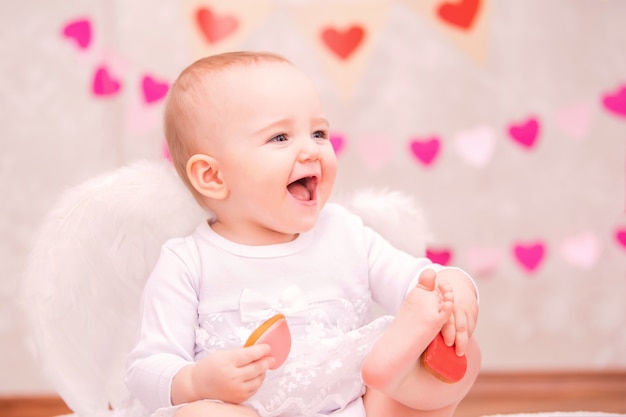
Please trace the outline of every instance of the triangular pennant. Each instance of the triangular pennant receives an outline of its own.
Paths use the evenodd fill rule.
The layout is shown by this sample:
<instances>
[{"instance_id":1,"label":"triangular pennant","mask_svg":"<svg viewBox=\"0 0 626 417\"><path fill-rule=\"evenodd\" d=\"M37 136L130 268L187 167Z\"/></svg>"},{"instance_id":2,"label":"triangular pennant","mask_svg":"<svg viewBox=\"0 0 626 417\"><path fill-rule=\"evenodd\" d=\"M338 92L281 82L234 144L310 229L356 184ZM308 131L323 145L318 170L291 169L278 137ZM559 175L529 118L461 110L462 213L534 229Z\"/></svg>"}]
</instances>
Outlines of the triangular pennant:
<instances>
[{"instance_id":1,"label":"triangular pennant","mask_svg":"<svg viewBox=\"0 0 626 417\"><path fill-rule=\"evenodd\" d=\"M489 19L489 0L405 0L454 43L479 64L484 64L486 60L487 26Z\"/></svg>"},{"instance_id":2,"label":"triangular pennant","mask_svg":"<svg viewBox=\"0 0 626 417\"><path fill-rule=\"evenodd\" d=\"M292 10L305 35L310 39L314 49L318 54L336 85L340 97L347 100L351 97L365 69L377 35L387 15L389 1L344 1L319 1L293 6Z\"/></svg>"},{"instance_id":3,"label":"triangular pennant","mask_svg":"<svg viewBox=\"0 0 626 417\"><path fill-rule=\"evenodd\" d=\"M218 53L240 49L240 45L266 16L271 8L271 0L241 0L225 2L220 0L182 0L183 12L189 35L192 55L197 58Z\"/></svg>"}]
</instances>

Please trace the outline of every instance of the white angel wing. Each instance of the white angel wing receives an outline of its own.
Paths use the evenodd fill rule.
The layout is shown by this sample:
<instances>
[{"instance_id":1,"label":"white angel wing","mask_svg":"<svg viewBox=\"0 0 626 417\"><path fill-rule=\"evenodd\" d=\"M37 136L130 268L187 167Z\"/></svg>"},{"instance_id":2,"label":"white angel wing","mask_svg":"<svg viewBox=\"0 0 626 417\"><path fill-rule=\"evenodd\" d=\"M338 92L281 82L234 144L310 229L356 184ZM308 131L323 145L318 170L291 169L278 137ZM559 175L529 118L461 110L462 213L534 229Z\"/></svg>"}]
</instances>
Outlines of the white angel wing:
<instances>
[{"instance_id":1,"label":"white angel wing","mask_svg":"<svg viewBox=\"0 0 626 417\"><path fill-rule=\"evenodd\" d=\"M29 261L23 283L22 302L33 330L34 341L45 372L67 405L81 417L109 414L109 406L116 410L126 401L127 393L123 380L126 356L135 341L140 294L145 281L157 259L162 244L170 237L188 235L207 215L198 206L177 177L173 168L165 161L137 163L97 177L71 189L62 196L45 221ZM426 236L423 218L412 199L399 192L360 190L339 202L362 217L365 223L379 232L397 247L415 255L423 255Z\"/></svg>"},{"instance_id":2,"label":"white angel wing","mask_svg":"<svg viewBox=\"0 0 626 417\"><path fill-rule=\"evenodd\" d=\"M417 257L425 256L427 243L432 239L426 227L426 220L416 201L409 195L403 192L384 189L359 189L336 201L362 218L364 223L380 234L397 248Z\"/></svg>"},{"instance_id":3,"label":"white angel wing","mask_svg":"<svg viewBox=\"0 0 626 417\"><path fill-rule=\"evenodd\" d=\"M140 293L148 273L156 262L162 244L170 237L189 234L206 215L199 208L166 161L138 163L92 179L65 193L46 219L29 260L23 282L22 301L33 330L34 341L45 372L59 393L71 409L82 416L95 415L100 411L118 407L126 396L124 381L125 356L135 340Z\"/></svg>"}]
</instances>

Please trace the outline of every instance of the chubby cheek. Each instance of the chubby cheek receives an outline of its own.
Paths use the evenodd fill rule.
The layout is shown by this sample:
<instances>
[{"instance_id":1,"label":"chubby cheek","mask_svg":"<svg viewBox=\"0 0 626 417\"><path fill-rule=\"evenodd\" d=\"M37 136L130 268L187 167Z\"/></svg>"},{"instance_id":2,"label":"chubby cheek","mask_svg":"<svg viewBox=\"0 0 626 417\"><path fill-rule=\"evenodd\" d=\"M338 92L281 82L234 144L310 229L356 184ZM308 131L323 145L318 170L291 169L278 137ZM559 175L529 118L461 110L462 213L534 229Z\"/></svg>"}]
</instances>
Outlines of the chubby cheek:
<instances>
[{"instance_id":1,"label":"chubby cheek","mask_svg":"<svg viewBox=\"0 0 626 417\"><path fill-rule=\"evenodd\" d=\"M283 191L285 190L277 190L279 183L282 187L289 173L282 169L282 165L275 161L268 158L263 159L259 158L249 157L241 159L229 169L230 177L229 175L228 182L238 189L242 193L250 197L254 196L265 195L269 193Z\"/></svg>"}]
</instances>

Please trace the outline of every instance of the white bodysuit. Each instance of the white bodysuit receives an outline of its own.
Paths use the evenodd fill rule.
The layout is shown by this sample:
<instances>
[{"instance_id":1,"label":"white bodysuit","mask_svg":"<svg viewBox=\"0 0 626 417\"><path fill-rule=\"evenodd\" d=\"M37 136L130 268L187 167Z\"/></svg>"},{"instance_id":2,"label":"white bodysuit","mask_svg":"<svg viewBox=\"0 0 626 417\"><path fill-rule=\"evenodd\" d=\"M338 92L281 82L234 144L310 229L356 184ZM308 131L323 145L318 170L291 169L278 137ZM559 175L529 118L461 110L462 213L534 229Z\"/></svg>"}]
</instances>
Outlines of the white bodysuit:
<instances>
[{"instance_id":1,"label":"white bodysuit","mask_svg":"<svg viewBox=\"0 0 626 417\"><path fill-rule=\"evenodd\" d=\"M163 416L174 414L176 408L171 406L170 393L172 379L181 368L214 351L242 346L250 334L263 321L279 311L286 316L292 335L292 346L287 362L277 370L269 371L260 390L245 403L255 409L262 417L275 416L289 417L330 415L363 416L361 366L365 357L390 320L390 315L372 319L371 308L374 301L392 314L396 313L408 291L415 286L419 273L426 267L440 268L425 258L416 258L396 249L371 229L363 225L361 219L340 206L329 203L322 211L315 227L289 243L263 246L250 246L234 243L216 234L207 223L201 224L190 237L171 239L164 245L158 262L145 286L138 342L129 357L126 380L130 392L146 409L146 415Z\"/></svg>"}]
</instances>

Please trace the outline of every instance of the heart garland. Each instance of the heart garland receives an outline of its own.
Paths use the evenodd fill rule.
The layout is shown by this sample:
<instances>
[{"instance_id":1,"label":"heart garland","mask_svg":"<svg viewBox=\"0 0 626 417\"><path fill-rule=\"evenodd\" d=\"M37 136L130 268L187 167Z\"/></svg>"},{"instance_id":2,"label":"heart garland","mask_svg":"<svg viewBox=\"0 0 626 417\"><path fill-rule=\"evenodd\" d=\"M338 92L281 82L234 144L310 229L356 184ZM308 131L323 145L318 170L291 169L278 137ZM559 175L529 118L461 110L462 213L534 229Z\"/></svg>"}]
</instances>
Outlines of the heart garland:
<instances>
[{"instance_id":1,"label":"heart garland","mask_svg":"<svg viewBox=\"0 0 626 417\"><path fill-rule=\"evenodd\" d=\"M440 152L441 144L441 140L436 136L425 138L426 139L415 138L410 141L410 151L414 158L423 165L427 167L432 165Z\"/></svg>"},{"instance_id":2,"label":"heart garland","mask_svg":"<svg viewBox=\"0 0 626 417\"><path fill-rule=\"evenodd\" d=\"M455 2L446 2L440 5L437 10L437 14L442 21L447 24L462 30L469 31L475 22L481 8L481 0L463 0Z\"/></svg>"},{"instance_id":3,"label":"heart garland","mask_svg":"<svg viewBox=\"0 0 626 417\"><path fill-rule=\"evenodd\" d=\"M617 88L614 92L610 92L603 95L601 101L604 108L610 113L619 117L626 118L626 84Z\"/></svg>"},{"instance_id":4,"label":"heart garland","mask_svg":"<svg viewBox=\"0 0 626 417\"><path fill-rule=\"evenodd\" d=\"M336 133L330 135L330 141L333 147L334 151L337 156L340 156L343 152L346 144L346 140L343 135Z\"/></svg>"},{"instance_id":5,"label":"heart garland","mask_svg":"<svg viewBox=\"0 0 626 417\"><path fill-rule=\"evenodd\" d=\"M621 227L616 229L614 233L614 237L616 241L621 248L626 249L626 227Z\"/></svg>"},{"instance_id":6,"label":"heart garland","mask_svg":"<svg viewBox=\"0 0 626 417\"><path fill-rule=\"evenodd\" d=\"M87 18L80 18L67 22L62 29L62 36L75 42L79 49L83 50L88 49L91 43L91 21Z\"/></svg>"},{"instance_id":7,"label":"heart garland","mask_svg":"<svg viewBox=\"0 0 626 417\"><path fill-rule=\"evenodd\" d=\"M114 95L120 91L122 85L120 81L111 74L108 69L104 64L95 69L92 84L92 91L95 96L100 97L106 97Z\"/></svg>"},{"instance_id":8,"label":"heart garland","mask_svg":"<svg viewBox=\"0 0 626 417\"><path fill-rule=\"evenodd\" d=\"M347 60L357 49L362 42L365 36L365 31L360 25L354 25L342 31L332 27L328 27L322 30L320 35L323 42L336 56L342 60Z\"/></svg>"},{"instance_id":9,"label":"heart garland","mask_svg":"<svg viewBox=\"0 0 626 417\"><path fill-rule=\"evenodd\" d=\"M478 167L485 166L490 160L494 150L495 134L487 125L471 130L460 132L454 137L454 147L459 155L469 164ZM591 268L597 263L601 249L599 241L590 231L565 238L558 248L559 254L571 265L582 268ZM358 49L366 34L365 29L357 24L341 30L330 26L323 29L321 36L325 45L341 60L348 60ZM196 17L199 28L208 42L217 43L237 30L238 24L236 16L218 15L206 7L197 9ZM591 116L591 107L584 102L561 109L554 120L564 132L575 138L584 137L589 128ZM477 0L466 0L455 3L443 3L438 10L441 19L462 29L469 29L479 13L481 2ZM547 246L543 241L529 242L516 242L511 249L515 261L525 272L533 274L538 271L546 258ZM538 117L530 116L507 126L508 137L524 149L529 150L536 148L541 133L541 123ZM114 96L122 90L123 82L107 63L101 63L94 69L91 85L92 95L103 98ZM61 36L70 41L81 51L89 50L93 41L93 21L86 16L67 21L62 27ZM441 152L442 140L437 136L410 139L410 153L417 162L426 167L433 165ZM601 107L608 113L621 118L626 118L626 84L622 84L612 90L601 94L600 101ZM147 105L164 100L170 85L150 74L144 74L141 78L141 89L143 101ZM478 249L467 252L474 260L472 267L490 273L499 263L496 251L482 251ZM374 159L371 155L389 146L389 141L383 138L370 138L371 144L357 148L364 155L368 155L371 167L379 167L385 164L389 156ZM433 261L443 264L449 263L452 256L452 248L428 249L428 255ZM330 139L337 156L345 151L347 139L343 134L333 134ZM614 231L614 242L620 247L626 249L626 226Z\"/></svg>"},{"instance_id":10,"label":"heart garland","mask_svg":"<svg viewBox=\"0 0 626 417\"><path fill-rule=\"evenodd\" d=\"M145 75L142 79L142 89L144 101L148 104L160 101L165 97L167 93L170 85L166 82L157 81L153 76L149 75Z\"/></svg>"},{"instance_id":11,"label":"heart garland","mask_svg":"<svg viewBox=\"0 0 626 417\"><path fill-rule=\"evenodd\" d=\"M239 22L235 16L229 15L219 15L207 7L201 7L196 10L195 18L199 29L204 37L209 43L213 44L217 43L226 38L235 32L239 26Z\"/></svg>"},{"instance_id":12,"label":"heart garland","mask_svg":"<svg viewBox=\"0 0 626 417\"><path fill-rule=\"evenodd\" d=\"M449 265L451 261L452 257L452 250L448 248L431 248L426 248L426 257L434 263L444 266Z\"/></svg>"},{"instance_id":13,"label":"heart garland","mask_svg":"<svg viewBox=\"0 0 626 417\"><path fill-rule=\"evenodd\" d=\"M536 144L539 133L539 122L537 118L531 117L519 123L512 123L508 128L508 132L513 141L525 149L532 149Z\"/></svg>"},{"instance_id":14,"label":"heart garland","mask_svg":"<svg viewBox=\"0 0 626 417\"><path fill-rule=\"evenodd\" d=\"M524 270L529 273L536 273L543 261L545 256L546 248L543 242L537 241L538 242L528 243L520 242L514 244L512 250L514 258L521 267Z\"/></svg>"},{"instance_id":15,"label":"heart garland","mask_svg":"<svg viewBox=\"0 0 626 417\"><path fill-rule=\"evenodd\" d=\"M110 63L104 62L95 67L91 80L91 91L94 96L98 98L103 98L112 97L120 93L123 87L123 83L119 76L111 69ZM63 25L61 31L61 36L75 43L80 51L85 51L90 48L92 41L92 22L90 18L86 17L69 20ZM141 90L144 104L149 105L161 101L166 95L170 85L167 82L156 79L153 75L145 74L141 79Z\"/></svg>"}]
</instances>

